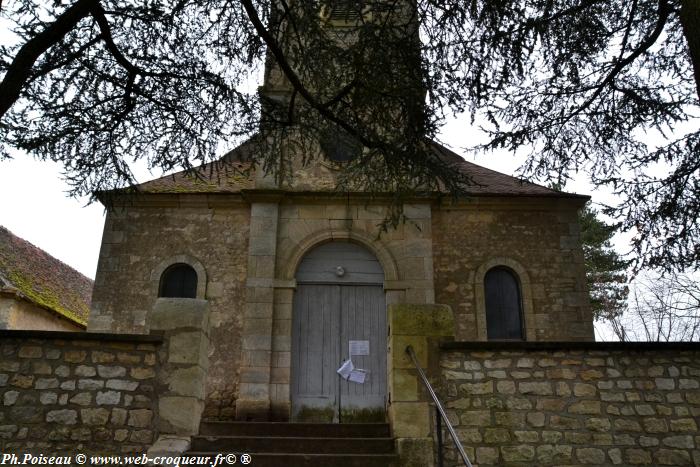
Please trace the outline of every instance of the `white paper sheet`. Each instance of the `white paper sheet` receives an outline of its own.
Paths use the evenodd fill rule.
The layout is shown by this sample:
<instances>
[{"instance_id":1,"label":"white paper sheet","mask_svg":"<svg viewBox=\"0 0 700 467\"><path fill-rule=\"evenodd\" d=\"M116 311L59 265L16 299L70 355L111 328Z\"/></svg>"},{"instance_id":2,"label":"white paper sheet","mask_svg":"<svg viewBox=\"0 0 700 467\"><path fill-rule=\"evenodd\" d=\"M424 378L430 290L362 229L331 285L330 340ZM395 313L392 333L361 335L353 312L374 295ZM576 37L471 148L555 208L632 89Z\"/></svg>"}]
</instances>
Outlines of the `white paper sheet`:
<instances>
[{"instance_id":1,"label":"white paper sheet","mask_svg":"<svg viewBox=\"0 0 700 467\"><path fill-rule=\"evenodd\" d=\"M359 369L355 369L350 372L349 377L349 381L354 382L360 384L364 384L365 381L367 376L367 372L365 370Z\"/></svg>"},{"instance_id":2,"label":"white paper sheet","mask_svg":"<svg viewBox=\"0 0 700 467\"><path fill-rule=\"evenodd\" d=\"M353 362L349 359L348 359L337 369L337 372L343 379L347 380L350 376L354 369L354 367Z\"/></svg>"},{"instance_id":3,"label":"white paper sheet","mask_svg":"<svg viewBox=\"0 0 700 467\"><path fill-rule=\"evenodd\" d=\"M369 340L349 340L349 352L350 356L357 355L362 356L369 355Z\"/></svg>"}]
</instances>

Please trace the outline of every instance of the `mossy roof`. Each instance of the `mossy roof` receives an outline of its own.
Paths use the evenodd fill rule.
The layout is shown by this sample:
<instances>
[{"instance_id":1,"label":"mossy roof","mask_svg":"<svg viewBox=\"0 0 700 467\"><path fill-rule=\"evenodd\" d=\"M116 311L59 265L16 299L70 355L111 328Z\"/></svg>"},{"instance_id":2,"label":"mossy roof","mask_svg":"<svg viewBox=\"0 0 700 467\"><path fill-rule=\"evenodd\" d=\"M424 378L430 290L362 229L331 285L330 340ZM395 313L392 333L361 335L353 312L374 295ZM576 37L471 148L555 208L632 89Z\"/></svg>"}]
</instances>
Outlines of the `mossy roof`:
<instances>
[{"instance_id":1,"label":"mossy roof","mask_svg":"<svg viewBox=\"0 0 700 467\"><path fill-rule=\"evenodd\" d=\"M93 286L93 281L41 249L14 234L4 227L0 225L0 291L18 296L84 327L87 323Z\"/></svg>"}]
</instances>

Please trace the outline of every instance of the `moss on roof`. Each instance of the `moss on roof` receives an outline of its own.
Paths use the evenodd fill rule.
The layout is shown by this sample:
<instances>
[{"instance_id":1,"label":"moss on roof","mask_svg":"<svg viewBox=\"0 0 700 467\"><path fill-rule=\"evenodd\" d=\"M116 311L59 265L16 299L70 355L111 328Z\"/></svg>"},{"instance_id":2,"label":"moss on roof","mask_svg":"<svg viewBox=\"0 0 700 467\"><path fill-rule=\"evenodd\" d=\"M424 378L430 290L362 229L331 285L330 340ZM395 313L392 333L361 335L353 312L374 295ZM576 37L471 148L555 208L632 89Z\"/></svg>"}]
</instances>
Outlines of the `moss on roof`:
<instances>
[{"instance_id":1,"label":"moss on roof","mask_svg":"<svg viewBox=\"0 0 700 467\"><path fill-rule=\"evenodd\" d=\"M0 287L6 292L12 292L37 305L52 311L82 326L87 324L93 285L93 281L41 249L16 236L0 225L0 278Z\"/></svg>"}]
</instances>

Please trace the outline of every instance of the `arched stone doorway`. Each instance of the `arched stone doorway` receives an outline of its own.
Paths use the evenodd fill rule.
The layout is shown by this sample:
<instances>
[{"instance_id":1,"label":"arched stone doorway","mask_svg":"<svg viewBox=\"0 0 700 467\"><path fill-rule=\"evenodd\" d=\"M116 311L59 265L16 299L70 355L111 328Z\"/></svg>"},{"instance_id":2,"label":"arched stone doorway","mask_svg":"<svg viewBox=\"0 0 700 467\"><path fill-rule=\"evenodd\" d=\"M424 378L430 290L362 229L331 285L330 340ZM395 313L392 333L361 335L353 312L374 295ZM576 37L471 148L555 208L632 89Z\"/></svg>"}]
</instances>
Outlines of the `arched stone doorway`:
<instances>
[{"instance_id":1,"label":"arched stone doorway","mask_svg":"<svg viewBox=\"0 0 700 467\"><path fill-rule=\"evenodd\" d=\"M296 272L297 287L293 303L291 373L291 390L292 416L293 420L334 422L385 421L387 347L386 302L383 288L384 272L377 258L364 247L348 242L330 242L314 248L304 256ZM367 355L351 355L355 368L365 370L365 381L361 383L342 379L336 371L350 356L350 341L356 342L359 347L367 347Z\"/></svg>"}]
</instances>

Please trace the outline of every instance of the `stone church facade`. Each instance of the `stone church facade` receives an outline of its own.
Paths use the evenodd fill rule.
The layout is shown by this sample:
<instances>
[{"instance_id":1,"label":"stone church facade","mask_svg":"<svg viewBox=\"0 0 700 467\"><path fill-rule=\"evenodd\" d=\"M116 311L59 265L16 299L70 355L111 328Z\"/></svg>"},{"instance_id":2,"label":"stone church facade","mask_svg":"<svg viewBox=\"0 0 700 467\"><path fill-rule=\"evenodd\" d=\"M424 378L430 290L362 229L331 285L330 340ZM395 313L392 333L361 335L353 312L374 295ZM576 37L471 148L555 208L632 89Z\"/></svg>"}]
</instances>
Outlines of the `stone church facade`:
<instances>
[{"instance_id":1,"label":"stone church facade","mask_svg":"<svg viewBox=\"0 0 700 467\"><path fill-rule=\"evenodd\" d=\"M208 301L211 325L204 419L287 420L294 417L292 409L295 351L293 323L299 294L299 266L312 251L327 243L354 244L377 260L384 276L374 283L381 288L383 312L392 304L448 305L455 320L454 339L461 341L484 341L488 339L484 282L487 271L504 267L517 278L523 341L589 341L594 339L576 213L589 198L555 191L473 165L436 143L434 150L476 181L469 195L456 201L437 194L405 201L403 208L407 221L382 234L378 228L387 215L389 199L371 198L362 193L336 193L332 191L333 164L297 168L293 184L278 187L263 173L251 172L249 176L221 177L207 181L182 173L141 184L138 195L111 199L115 204L107 214L88 331L132 333L149 333L149 315L157 304L162 276L169 266L186 263L197 273L196 298ZM247 164L236 150L222 161L239 169ZM386 360L387 350L372 351ZM352 270L343 280L354 283Z\"/></svg>"}]
</instances>

